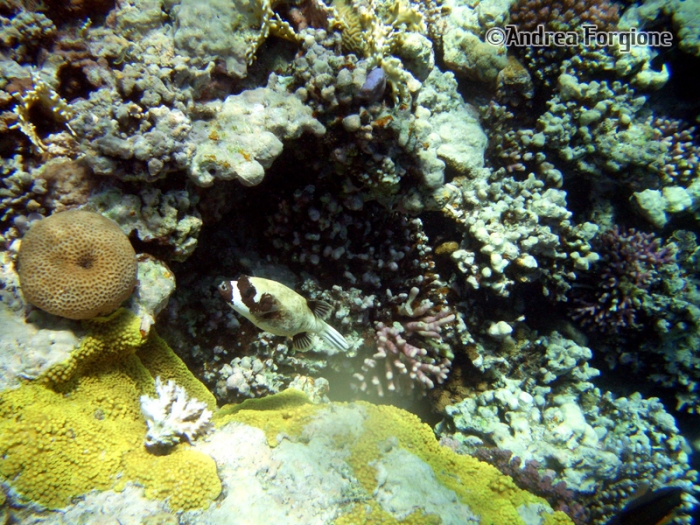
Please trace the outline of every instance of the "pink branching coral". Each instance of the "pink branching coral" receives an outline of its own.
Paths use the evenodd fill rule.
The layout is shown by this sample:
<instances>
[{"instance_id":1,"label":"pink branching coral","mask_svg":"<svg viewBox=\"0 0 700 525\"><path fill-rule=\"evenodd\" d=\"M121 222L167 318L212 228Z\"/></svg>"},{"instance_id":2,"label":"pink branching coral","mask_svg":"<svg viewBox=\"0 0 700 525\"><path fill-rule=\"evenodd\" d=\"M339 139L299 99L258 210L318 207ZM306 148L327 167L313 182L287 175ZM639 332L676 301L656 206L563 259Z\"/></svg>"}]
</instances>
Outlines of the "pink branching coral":
<instances>
[{"instance_id":1,"label":"pink branching coral","mask_svg":"<svg viewBox=\"0 0 700 525\"><path fill-rule=\"evenodd\" d=\"M601 257L596 269L596 280L587 286L578 288L578 294L574 298L574 302L579 305L573 310L572 317L577 320L584 326L591 327L606 333L615 333L623 329L638 329L642 327L637 318L644 310L644 302L662 279L664 266L671 264L675 259L675 251L671 245L661 246L661 240L653 235L637 231L632 228L623 233L617 225L599 237L596 250Z\"/></svg>"},{"instance_id":2,"label":"pink branching coral","mask_svg":"<svg viewBox=\"0 0 700 525\"><path fill-rule=\"evenodd\" d=\"M384 394L383 382L389 392L394 392L418 389L423 390L430 389L446 380L451 365L452 353L448 345L443 342L442 331L445 325L455 320L455 315L445 308L433 313L429 302L423 303L414 309L410 308L410 299L402 309L403 315L410 315L414 320L402 322L395 321L390 327L381 322L377 323L375 337L377 351L371 358L365 359L361 373L354 374L359 383L359 390L366 391L370 382L376 389L381 398ZM384 380L380 376L380 360L384 360ZM418 290L414 288L408 298L414 298Z\"/></svg>"}]
</instances>

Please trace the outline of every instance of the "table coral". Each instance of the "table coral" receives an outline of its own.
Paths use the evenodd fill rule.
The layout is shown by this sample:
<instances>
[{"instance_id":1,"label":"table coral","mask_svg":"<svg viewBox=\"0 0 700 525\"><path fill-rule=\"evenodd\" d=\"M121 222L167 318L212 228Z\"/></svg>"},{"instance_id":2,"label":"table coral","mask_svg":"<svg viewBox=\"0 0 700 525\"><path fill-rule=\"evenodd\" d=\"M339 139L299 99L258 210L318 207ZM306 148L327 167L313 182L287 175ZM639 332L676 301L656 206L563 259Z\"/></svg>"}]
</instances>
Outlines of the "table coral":
<instances>
[{"instance_id":1,"label":"table coral","mask_svg":"<svg viewBox=\"0 0 700 525\"><path fill-rule=\"evenodd\" d=\"M50 508L61 508L75 498L92 490L121 489L129 481L141 482L149 498L168 499L172 509L206 507L221 492L214 462L211 458L184 445L177 446L167 457L150 455L142 445L147 426L140 413L139 395L154 393L153 375L160 375L175 379L186 387L189 395L204 400L210 407L214 406L213 398L153 331L146 339L139 330L140 320L126 310L119 310L110 317L85 322L90 330L68 363L55 367L46 374L47 381L34 381L0 395L1 430L0 449L5 459L0 467L2 476L20 496ZM148 358L143 361L136 355L137 351Z\"/></svg>"}]
</instances>

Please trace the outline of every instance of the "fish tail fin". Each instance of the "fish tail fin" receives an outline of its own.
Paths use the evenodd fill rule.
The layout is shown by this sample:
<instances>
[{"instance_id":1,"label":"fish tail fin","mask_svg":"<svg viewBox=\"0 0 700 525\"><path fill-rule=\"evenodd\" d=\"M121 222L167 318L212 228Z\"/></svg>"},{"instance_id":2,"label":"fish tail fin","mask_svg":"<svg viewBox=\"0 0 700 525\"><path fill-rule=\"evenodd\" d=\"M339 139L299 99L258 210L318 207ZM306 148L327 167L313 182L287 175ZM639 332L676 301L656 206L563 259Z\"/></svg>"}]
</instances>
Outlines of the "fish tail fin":
<instances>
[{"instance_id":1,"label":"fish tail fin","mask_svg":"<svg viewBox=\"0 0 700 525\"><path fill-rule=\"evenodd\" d=\"M330 345L339 351L346 352L351 347L346 340L335 328L323 321L319 323L319 329L317 333L320 337Z\"/></svg>"}]
</instances>

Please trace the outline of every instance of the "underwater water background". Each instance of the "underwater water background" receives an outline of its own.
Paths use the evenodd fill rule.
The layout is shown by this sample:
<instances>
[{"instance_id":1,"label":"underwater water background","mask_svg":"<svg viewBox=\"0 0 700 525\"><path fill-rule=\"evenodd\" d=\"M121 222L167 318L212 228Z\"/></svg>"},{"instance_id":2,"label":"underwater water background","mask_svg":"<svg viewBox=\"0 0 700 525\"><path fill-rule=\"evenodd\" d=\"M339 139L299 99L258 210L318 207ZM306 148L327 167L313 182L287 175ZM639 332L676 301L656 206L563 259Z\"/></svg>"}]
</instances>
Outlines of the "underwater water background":
<instances>
[{"instance_id":1,"label":"underwater water background","mask_svg":"<svg viewBox=\"0 0 700 525\"><path fill-rule=\"evenodd\" d=\"M700 83L700 0L4 0L0 13L0 523L307 523L688 524L697 522L700 352Z\"/></svg>"}]
</instances>

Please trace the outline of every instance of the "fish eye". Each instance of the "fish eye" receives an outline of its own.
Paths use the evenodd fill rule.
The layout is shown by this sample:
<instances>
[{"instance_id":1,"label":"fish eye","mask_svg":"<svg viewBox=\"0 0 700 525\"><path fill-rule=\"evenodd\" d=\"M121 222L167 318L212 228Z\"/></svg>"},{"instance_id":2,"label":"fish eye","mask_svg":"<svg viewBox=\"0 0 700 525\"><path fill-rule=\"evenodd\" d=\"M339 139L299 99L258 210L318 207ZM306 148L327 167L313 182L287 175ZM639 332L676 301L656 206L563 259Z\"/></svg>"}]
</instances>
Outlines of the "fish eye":
<instances>
[{"instance_id":1,"label":"fish eye","mask_svg":"<svg viewBox=\"0 0 700 525\"><path fill-rule=\"evenodd\" d=\"M232 302L233 296L232 287L230 283L226 281L222 281L218 286L218 290L221 296L227 301Z\"/></svg>"}]
</instances>

